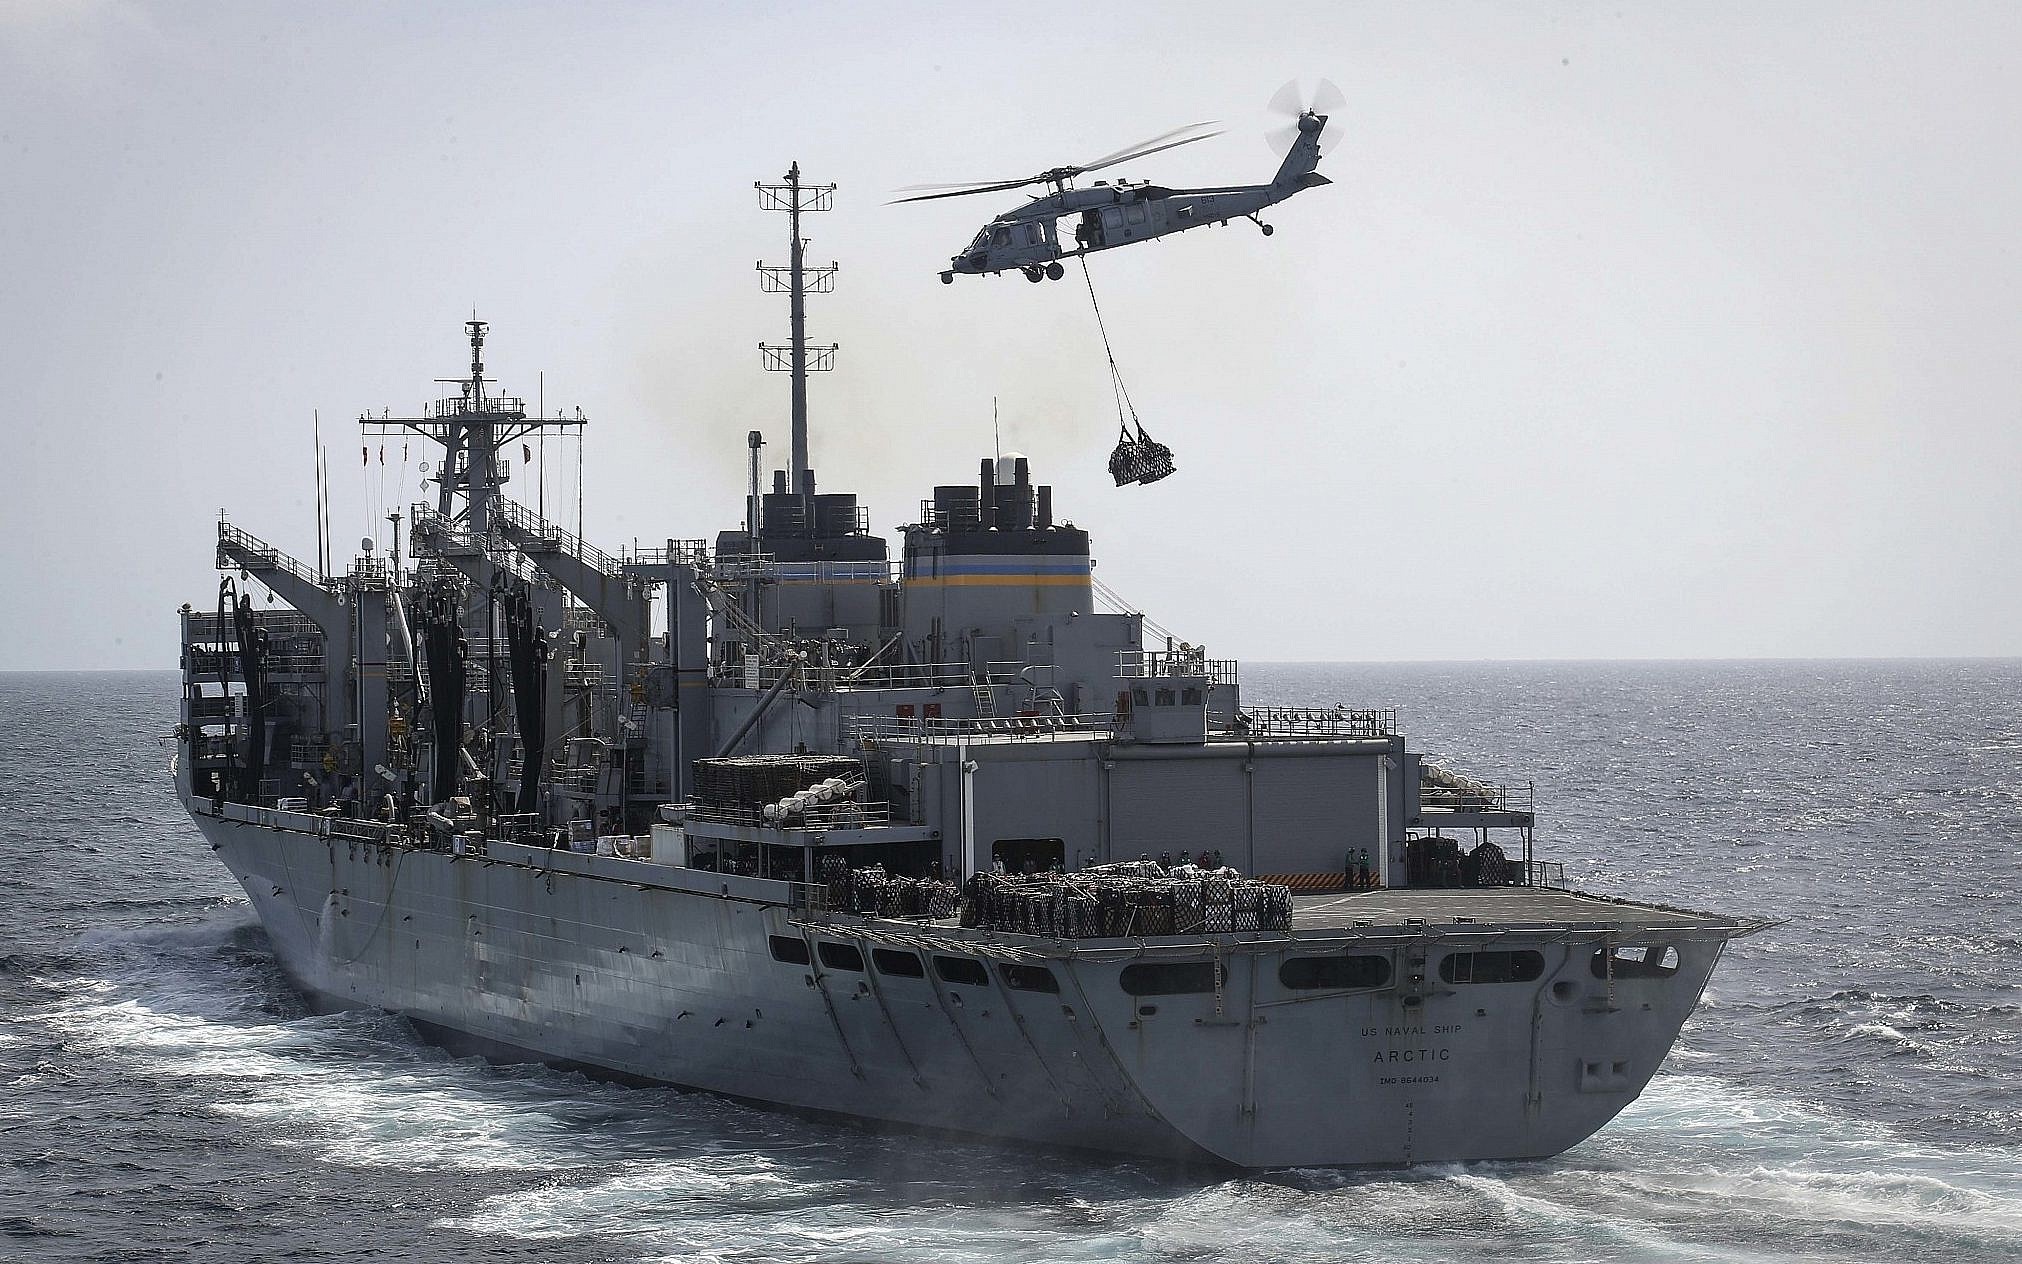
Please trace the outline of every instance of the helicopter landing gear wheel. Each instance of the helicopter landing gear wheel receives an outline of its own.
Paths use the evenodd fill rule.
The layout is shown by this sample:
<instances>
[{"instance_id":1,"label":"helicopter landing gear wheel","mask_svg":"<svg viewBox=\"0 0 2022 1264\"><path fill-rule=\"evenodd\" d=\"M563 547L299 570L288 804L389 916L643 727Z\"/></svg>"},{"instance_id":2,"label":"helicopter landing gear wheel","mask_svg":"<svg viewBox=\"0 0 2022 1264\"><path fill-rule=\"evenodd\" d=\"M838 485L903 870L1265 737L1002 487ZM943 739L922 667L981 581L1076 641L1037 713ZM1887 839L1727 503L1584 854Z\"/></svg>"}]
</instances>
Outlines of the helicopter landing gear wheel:
<instances>
[{"instance_id":1,"label":"helicopter landing gear wheel","mask_svg":"<svg viewBox=\"0 0 2022 1264\"><path fill-rule=\"evenodd\" d=\"M1034 283L1038 283L1043 280L1044 275L1041 269L1036 266L1028 266L1022 269L1028 281Z\"/></svg>"},{"instance_id":2,"label":"helicopter landing gear wheel","mask_svg":"<svg viewBox=\"0 0 2022 1264\"><path fill-rule=\"evenodd\" d=\"M1063 265L1057 261L1053 261L1046 266L1045 273L1048 278L1056 281L1062 279L1065 270Z\"/></svg>"},{"instance_id":3,"label":"helicopter landing gear wheel","mask_svg":"<svg viewBox=\"0 0 2022 1264\"><path fill-rule=\"evenodd\" d=\"M1268 237L1274 233L1274 226L1269 224L1262 224L1261 227L1263 235Z\"/></svg>"},{"instance_id":4,"label":"helicopter landing gear wheel","mask_svg":"<svg viewBox=\"0 0 2022 1264\"><path fill-rule=\"evenodd\" d=\"M954 280L954 275L952 271L944 271L939 274L943 284L952 284Z\"/></svg>"}]
</instances>

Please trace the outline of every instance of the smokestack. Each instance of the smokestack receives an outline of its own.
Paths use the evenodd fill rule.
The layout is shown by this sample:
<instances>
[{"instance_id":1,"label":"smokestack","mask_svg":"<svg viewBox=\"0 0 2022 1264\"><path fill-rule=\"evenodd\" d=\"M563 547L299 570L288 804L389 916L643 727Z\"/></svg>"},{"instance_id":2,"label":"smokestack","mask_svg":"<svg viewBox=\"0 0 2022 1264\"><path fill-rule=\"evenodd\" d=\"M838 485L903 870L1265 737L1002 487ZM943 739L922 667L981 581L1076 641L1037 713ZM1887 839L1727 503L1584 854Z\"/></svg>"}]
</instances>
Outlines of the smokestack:
<instances>
[{"instance_id":1,"label":"smokestack","mask_svg":"<svg viewBox=\"0 0 2022 1264\"><path fill-rule=\"evenodd\" d=\"M773 474L773 494L785 494L787 490L787 475L785 470L775 470Z\"/></svg>"},{"instance_id":2,"label":"smokestack","mask_svg":"<svg viewBox=\"0 0 2022 1264\"><path fill-rule=\"evenodd\" d=\"M1052 525L1052 488L1046 484L1037 488L1037 509L1035 525L1040 530L1050 529Z\"/></svg>"},{"instance_id":3,"label":"smokestack","mask_svg":"<svg viewBox=\"0 0 2022 1264\"><path fill-rule=\"evenodd\" d=\"M1014 468L1014 485L1021 488L1030 486L1029 465L1029 459L1021 456L1016 458Z\"/></svg>"},{"instance_id":4,"label":"smokestack","mask_svg":"<svg viewBox=\"0 0 2022 1264\"><path fill-rule=\"evenodd\" d=\"M988 530L995 526L996 510L995 462L989 458L984 458L980 463L980 505L982 529Z\"/></svg>"}]
</instances>

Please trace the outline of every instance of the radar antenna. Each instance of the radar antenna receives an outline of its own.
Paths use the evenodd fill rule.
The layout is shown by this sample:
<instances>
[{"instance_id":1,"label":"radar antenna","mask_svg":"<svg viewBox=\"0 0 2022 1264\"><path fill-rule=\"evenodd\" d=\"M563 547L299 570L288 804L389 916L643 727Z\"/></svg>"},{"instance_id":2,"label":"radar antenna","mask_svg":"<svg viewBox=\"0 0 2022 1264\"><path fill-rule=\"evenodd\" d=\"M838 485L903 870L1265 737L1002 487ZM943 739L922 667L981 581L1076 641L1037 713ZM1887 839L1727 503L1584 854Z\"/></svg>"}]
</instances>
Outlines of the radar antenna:
<instances>
[{"instance_id":1,"label":"radar antenna","mask_svg":"<svg viewBox=\"0 0 2022 1264\"><path fill-rule=\"evenodd\" d=\"M528 418L522 398L489 393L482 354L489 323L474 318L465 322L471 350L469 377L436 381L458 387L458 394L440 398L424 408L419 416L398 418L365 414L359 419L366 434L382 436L409 430L440 443L446 452L433 479L439 483L437 513L446 521L458 523L476 538L488 533L494 505L510 475L509 461L500 457L512 442L549 427L578 429L586 422L579 408L573 418ZM454 498L461 493L462 509L454 509Z\"/></svg>"}]
</instances>

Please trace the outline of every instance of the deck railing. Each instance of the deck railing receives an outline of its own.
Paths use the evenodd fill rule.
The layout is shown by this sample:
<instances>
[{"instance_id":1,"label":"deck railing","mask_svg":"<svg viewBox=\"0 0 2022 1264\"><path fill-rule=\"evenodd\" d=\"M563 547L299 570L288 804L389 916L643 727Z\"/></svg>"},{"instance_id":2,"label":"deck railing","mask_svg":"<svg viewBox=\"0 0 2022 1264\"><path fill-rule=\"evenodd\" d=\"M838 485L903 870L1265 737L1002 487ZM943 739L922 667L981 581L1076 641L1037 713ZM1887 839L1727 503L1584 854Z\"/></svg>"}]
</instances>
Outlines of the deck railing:
<instances>
[{"instance_id":1,"label":"deck railing","mask_svg":"<svg viewBox=\"0 0 2022 1264\"><path fill-rule=\"evenodd\" d=\"M1398 731L1398 716L1395 709L1357 709L1345 708L1251 707L1240 710L1224 730L1237 735L1257 737L1379 739L1395 736Z\"/></svg>"},{"instance_id":2,"label":"deck railing","mask_svg":"<svg viewBox=\"0 0 2022 1264\"><path fill-rule=\"evenodd\" d=\"M1534 787L1532 783L1517 785L1486 782L1475 777L1454 772L1435 762L1426 761L1422 769L1419 795L1421 807L1465 811L1534 812Z\"/></svg>"},{"instance_id":3,"label":"deck railing","mask_svg":"<svg viewBox=\"0 0 2022 1264\"><path fill-rule=\"evenodd\" d=\"M810 662L764 661L749 668L734 659L719 666L726 683L734 681L748 687L769 688L788 672L799 672L808 688L826 691L869 690L941 687L966 687L972 685L974 673L966 663L841 665L826 666Z\"/></svg>"},{"instance_id":4,"label":"deck railing","mask_svg":"<svg viewBox=\"0 0 2022 1264\"><path fill-rule=\"evenodd\" d=\"M671 562L704 570L710 569L711 563L707 541L702 539L672 540L674 549L670 552L666 545L621 549L620 562L625 565L660 566Z\"/></svg>"},{"instance_id":5,"label":"deck railing","mask_svg":"<svg viewBox=\"0 0 2022 1264\"><path fill-rule=\"evenodd\" d=\"M264 569L279 570L312 587L322 587L323 581L305 565L272 545L221 519L218 534L218 569L244 567L249 570Z\"/></svg>"},{"instance_id":6,"label":"deck railing","mask_svg":"<svg viewBox=\"0 0 2022 1264\"><path fill-rule=\"evenodd\" d=\"M831 911L828 885L822 884L790 881L786 883L788 890L788 903L791 921L824 924L830 920Z\"/></svg>"},{"instance_id":7,"label":"deck railing","mask_svg":"<svg viewBox=\"0 0 2022 1264\"><path fill-rule=\"evenodd\" d=\"M618 561L576 535L545 519L519 503L501 498L495 502L493 510L495 516L533 539L553 545L603 575L614 577L620 574L622 569Z\"/></svg>"},{"instance_id":8,"label":"deck railing","mask_svg":"<svg viewBox=\"0 0 2022 1264\"><path fill-rule=\"evenodd\" d=\"M1544 887L1557 890L1569 890L1564 864L1560 862L1532 861L1526 863L1525 884L1534 887Z\"/></svg>"},{"instance_id":9,"label":"deck railing","mask_svg":"<svg viewBox=\"0 0 2022 1264\"><path fill-rule=\"evenodd\" d=\"M1118 675L1127 678L1144 678L1206 676L1212 684L1234 686L1239 683L1239 664L1237 660L1210 659L1198 650L1158 651L1126 650L1117 652Z\"/></svg>"},{"instance_id":10,"label":"deck railing","mask_svg":"<svg viewBox=\"0 0 2022 1264\"><path fill-rule=\"evenodd\" d=\"M812 806L785 819L767 820L761 807L699 803L691 804L690 819L747 827L817 830L844 830L891 824L893 817L890 805L884 802L861 803L853 801Z\"/></svg>"},{"instance_id":11,"label":"deck railing","mask_svg":"<svg viewBox=\"0 0 2022 1264\"><path fill-rule=\"evenodd\" d=\"M1054 715L982 717L903 717L880 715L846 715L843 719L844 735L853 740L913 742L965 738L1009 738L1044 741L1111 734L1115 729L1115 718L1110 712Z\"/></svg>"},{"instance_id":12,"label":"deck railing","mask_svg":"<svg viewBox=\"0 0 2022 1264\"><path fill-rule=\"evenodd\" d=\"M431 411L435 418L441 419L477 413L492 414L525 415L524 397L497 395L479 395L475 397L467 395L440 397L434 401ZM366 414L361 417L361 422L377 421Z\"/></svg>"}]
</instances>

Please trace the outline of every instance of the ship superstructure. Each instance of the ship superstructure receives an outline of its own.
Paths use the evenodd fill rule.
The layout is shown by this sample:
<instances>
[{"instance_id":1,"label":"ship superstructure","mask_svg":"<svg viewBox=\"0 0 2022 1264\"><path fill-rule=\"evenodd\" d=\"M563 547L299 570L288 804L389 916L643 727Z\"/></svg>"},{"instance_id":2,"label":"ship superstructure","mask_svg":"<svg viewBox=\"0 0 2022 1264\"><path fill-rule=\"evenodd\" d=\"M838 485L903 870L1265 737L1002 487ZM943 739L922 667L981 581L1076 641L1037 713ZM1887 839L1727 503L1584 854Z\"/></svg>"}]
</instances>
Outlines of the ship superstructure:
<instances>
[{"instance_id":1,"label":"ship superstructure","mask_svg":"<svg viewBox=\"0 0 2022 1264\"><path fill-rule=\"evenodd\" d=\"M797 167L760 197L791 216L791 263L760 278L790 298L791 345L761 349L794 383L789 464L766 484L755 430L744 520L715 537L608 554L507 496L510 444L568 419L533 416L484 376L484 322L469 321L470 373L423 417L362 419L439 444L438 496L410 510L407 556L364 552L330 577L221 521L216 608L183 608L184 700L176 787L204 835L247 892L291 978L323 1004L385 1007L460 1047L561 1061L811 1111L1052 1144L1262 1167L1545 1156L1584 1139L1633 1099L1661 1063L1729 939L1761 923L1576 894L1534 850L1531 795L1449 772L1408 747L1393 711L1248 706L1236 664L1172 639L1147 644L1143 615L1101 600L1086 532L1064 521L1024 455L979 459L974 479L933 485L893 559L853 494L815 489L806 382L837 351L807 344L805 297L835 275L804 265L800 213L825 208L833 186L806 186ZM258 610L237 583L256 579L287 607Z\"/></svg>"}]
</instances>

